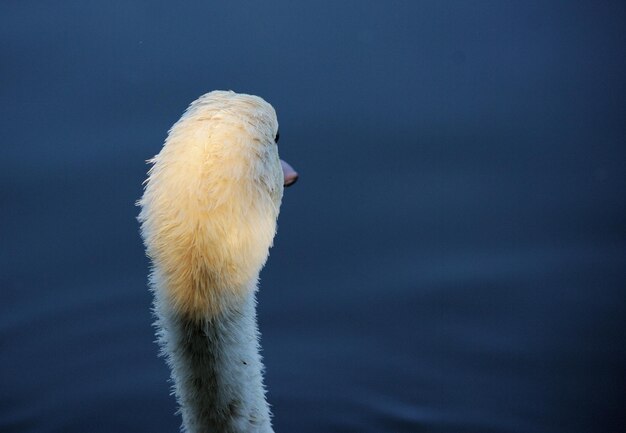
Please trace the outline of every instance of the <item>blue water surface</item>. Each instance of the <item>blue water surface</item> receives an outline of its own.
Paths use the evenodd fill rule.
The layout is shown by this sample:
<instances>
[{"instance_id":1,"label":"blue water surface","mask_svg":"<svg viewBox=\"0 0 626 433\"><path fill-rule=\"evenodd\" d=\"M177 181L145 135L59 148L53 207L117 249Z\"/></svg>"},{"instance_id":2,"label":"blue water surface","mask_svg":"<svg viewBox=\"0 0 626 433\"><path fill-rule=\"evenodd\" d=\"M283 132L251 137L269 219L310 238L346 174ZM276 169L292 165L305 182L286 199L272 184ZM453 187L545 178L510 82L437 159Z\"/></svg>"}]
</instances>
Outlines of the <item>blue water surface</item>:
<instances>
[{"instance_id":1,"label":"blue water surface","mask_svg":"<svg viewBox=\"0 0 626 433\"><path fill-rule=\"evenodd\" d=\"M260 281L259 316L267 383L276 432L588 433L624 431L626 401L626 295L626 8L623 2L397 1L231 2L99 1L5 2L0 5L0 123L3 135L0 150L0 431L4 433L176 432L180 425L165 366L154 343L145 258L135 217L149 158L158 152L170 126L193 99L212 89L229 89L263 96L276 107L281 125L280 154L302 173L297 185L286 191L274 248Z\"/></svg>"}]
</instances>

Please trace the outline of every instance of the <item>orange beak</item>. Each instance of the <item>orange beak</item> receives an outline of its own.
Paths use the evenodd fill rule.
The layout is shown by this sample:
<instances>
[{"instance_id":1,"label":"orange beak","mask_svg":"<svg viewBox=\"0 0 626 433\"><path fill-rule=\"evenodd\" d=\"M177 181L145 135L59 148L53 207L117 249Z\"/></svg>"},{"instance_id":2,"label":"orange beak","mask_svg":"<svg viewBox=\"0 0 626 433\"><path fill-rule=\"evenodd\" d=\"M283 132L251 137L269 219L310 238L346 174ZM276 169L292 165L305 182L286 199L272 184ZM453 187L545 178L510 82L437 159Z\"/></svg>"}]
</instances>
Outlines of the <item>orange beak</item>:
<instances>
[{"instance_id":1,"label":"orange beak","mask_svg":"<svg viewBox=\"0 0 626 433\"><path fill-rule=\"evenodd\" d=\"M295 184L298 179L298 173L286 162L281 159L281 163L284 175L284 186L287 187L291 186L291 185Z\"/></svg>"}]
</instances>

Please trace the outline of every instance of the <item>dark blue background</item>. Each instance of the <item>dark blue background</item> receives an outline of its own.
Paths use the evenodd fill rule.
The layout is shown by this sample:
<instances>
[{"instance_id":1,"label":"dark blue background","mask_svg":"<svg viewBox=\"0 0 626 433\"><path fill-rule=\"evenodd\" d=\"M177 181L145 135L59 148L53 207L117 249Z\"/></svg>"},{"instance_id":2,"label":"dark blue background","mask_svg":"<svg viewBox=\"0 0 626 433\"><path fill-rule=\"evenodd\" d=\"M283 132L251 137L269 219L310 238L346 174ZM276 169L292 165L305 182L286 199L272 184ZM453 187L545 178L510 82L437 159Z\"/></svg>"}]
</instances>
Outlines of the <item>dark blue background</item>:
<instances>
[{"instance_id":1,"label":"dark blue background","mask_svg":"<svg viewBox=\"0 0 626 433\"><path fill-rule=\"evenodd\" d=\"M277 432L604 432L624 429L626 330L626 7L622 1L397 1L233 2L95 1L33 2L4 0L0 6L0 111L2 143L0 147L0 432L175 432L179 423L166 381L169 374L154 345L146 282L147 266L135 218L148 158L158 152L169 127L193 99L214 88L262 95L276 107L281 125L281 155L299 170L302 180L285 194L278 237L261 280L259 315L269 391Z\"/></svg>"}]
</instances>

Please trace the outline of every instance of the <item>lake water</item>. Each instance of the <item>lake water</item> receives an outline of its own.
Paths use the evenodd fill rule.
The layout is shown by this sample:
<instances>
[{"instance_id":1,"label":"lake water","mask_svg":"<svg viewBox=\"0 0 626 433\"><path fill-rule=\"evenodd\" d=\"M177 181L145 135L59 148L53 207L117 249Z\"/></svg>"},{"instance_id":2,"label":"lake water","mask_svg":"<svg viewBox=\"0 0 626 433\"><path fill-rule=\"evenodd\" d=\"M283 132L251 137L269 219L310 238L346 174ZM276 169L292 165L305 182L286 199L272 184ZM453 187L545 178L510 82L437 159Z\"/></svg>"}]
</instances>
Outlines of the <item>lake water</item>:
<instances>
[{"instance_id":1,"label":"lake water","mask_svg":"<svg viewBox=\"0 0 626 433\"><path fill-rule=\"evenodd\" d=\"M626 9L621 2L315 2L311 3L235 1L223 6L197 1L182 3L130 1L120 2L70 1L61 3L7 2L0 6L1 66L0 227L0 432L175 432L180 423L167 381L169 373L155 346L146 277L148 269L135 218L148 158L158 152L169 127L195 97L215 88L258 94L276 106L281 126L280 155L298 169L302 179L285 193L277 237L259 286L259 315L268 391L276 432L511 432L611 432L624 430L626 341L626 103Z\"/></svg>"}]
</instances>

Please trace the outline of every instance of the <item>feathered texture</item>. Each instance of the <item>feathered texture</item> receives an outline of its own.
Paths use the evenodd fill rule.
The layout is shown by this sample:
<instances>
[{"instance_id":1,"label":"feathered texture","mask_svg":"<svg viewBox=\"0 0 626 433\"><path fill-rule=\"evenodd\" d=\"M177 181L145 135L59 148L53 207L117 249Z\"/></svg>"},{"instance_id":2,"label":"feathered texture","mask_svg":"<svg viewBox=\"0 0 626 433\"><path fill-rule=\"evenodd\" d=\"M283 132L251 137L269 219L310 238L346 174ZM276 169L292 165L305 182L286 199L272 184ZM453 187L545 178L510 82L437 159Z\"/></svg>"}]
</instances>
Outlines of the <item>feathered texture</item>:
<instances>
[{"instance_id":1,"label":"feathered texture","mask_svg":"<svg viewBox=\"0 0 626 433\"><path fill-rule=\"evenodd\" d=\"M215 90L194 101L171 130L160 153L152 159L143 197L139 202L141 231L152 266L150 285L153 291L158 339L172 371L175 392L183 414L183 430L190 432L270 432L269 411L264 395L261 360L259 356L255 306L255 293L259 271L265 263L276 229L276 223L283 191L283 175L275 141L278 125L274 109L259 97Z\"/></svg>"}]
</instances>

